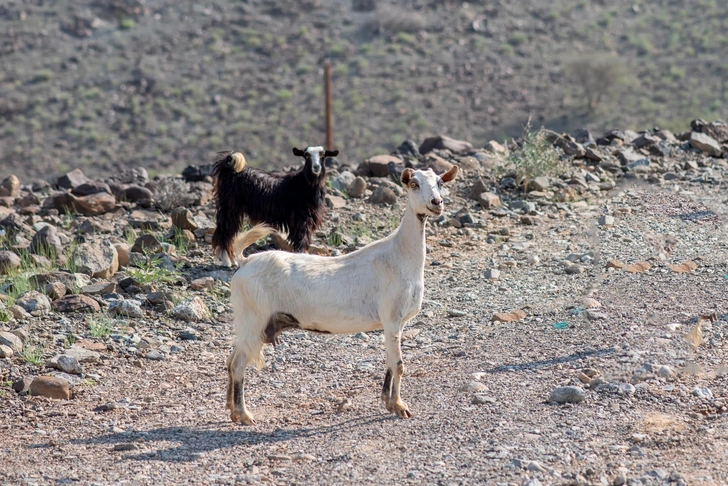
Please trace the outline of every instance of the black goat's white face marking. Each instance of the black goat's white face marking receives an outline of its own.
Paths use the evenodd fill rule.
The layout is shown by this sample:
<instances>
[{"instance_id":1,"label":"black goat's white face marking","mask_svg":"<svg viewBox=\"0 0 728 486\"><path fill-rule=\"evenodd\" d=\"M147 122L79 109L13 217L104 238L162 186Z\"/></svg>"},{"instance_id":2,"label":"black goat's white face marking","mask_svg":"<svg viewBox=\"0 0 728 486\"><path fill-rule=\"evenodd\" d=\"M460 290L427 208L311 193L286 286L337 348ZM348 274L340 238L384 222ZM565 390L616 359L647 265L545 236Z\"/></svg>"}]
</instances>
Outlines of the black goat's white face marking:
<instances>
[{"instance_id":1,"label":"black goat's white face marking","mask_svg":"<svg viewBox=\"0 0 728 486\"><path fill-rule=\"evenodd\" d=\"M305 154L304 156L306 160L311 160L311 169L314 175L318 175L322 172L323 162L322 157L324 150L324 148L320 146L316 146L312 147L307 147L304 152Z\"/></svg>"}]
</instances>

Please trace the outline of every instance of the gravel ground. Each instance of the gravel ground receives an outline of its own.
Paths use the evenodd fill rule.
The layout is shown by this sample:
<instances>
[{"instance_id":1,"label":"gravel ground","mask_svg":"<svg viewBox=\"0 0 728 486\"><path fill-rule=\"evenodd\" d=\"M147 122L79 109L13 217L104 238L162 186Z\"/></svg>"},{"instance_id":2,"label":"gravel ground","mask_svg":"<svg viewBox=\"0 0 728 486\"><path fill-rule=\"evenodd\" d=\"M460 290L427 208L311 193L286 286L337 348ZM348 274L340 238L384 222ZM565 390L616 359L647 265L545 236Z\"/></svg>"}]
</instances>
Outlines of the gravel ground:
<instances>
[{"instance_id":1,"label":"gravel ground","mask_svg":"<svg viewBox=\"0 0 728 486\"><path fill-rule=\"evenodd\" d=\"M85 364L86 380L76 385L70 402L18 395L4 387L0 395L0 484L474 484L631 484L728 484L728 363L724 355L728 341L726 239L722 225L727 211L720 184L632 185L628 181L606 196L588 203L542 204L532 211L535 225L523 225L521 215L509 211L487 214L463 198L466 182L446 201L451 214L465 206L485 221L484 228L429 224L425 300L421 313L407 325L403 347L406 370L401 394L415 416L407 421L388 415L379 398L384 369L383 335L379 332L339 337L293 332L283 334L281 346L266 348L267 366L247 373L248 404L258 423L248 428L231 423L224 405L226 359L232 336L224 301L214 319L192 325L197 339L180 341L178 335L188 324L155 317L130 320L120 334L154 336L178 348L157 361L113 345L112 334L99 362ZM327 225L349 223L355 214L394 222L403 209L403 198L391 209L353 202L331 213ZM205 249L190 256L190 274L228 279L232 272L216 268ZM66 324L57 314L52 326L30 325L35 337L53 339ZM553 389L577 385L575 404L550 401ZM3 363L5 378L29 373L32 364ZM697 346L684 337L698 325L703 341ZM506 323L509 316L493 316L521 310L526 316ZM382 224L370 236L379 237L390 229ZM487 278L486 271L500 269L499 278Z\"/></svg>"}]
</instances>

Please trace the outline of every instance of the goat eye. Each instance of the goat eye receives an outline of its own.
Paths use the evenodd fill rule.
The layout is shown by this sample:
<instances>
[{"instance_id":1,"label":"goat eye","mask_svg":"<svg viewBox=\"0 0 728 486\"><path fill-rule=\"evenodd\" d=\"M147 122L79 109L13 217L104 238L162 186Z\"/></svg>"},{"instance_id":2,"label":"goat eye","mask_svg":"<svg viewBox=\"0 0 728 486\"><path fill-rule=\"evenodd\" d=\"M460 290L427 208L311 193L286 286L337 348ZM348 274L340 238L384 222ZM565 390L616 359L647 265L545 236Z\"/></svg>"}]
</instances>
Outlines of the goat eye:
<instances>
[{"instance_id":1,"label":"goat eye","mask_svg":"<svg viewBox=\"0 0 728 486\"><path fill-rule=\"evenodd\" d=\"M410 185L411 188L414 189L418 189L419 187L419 185L415 182L411 182Z\"/></svg>"}]
</instances>

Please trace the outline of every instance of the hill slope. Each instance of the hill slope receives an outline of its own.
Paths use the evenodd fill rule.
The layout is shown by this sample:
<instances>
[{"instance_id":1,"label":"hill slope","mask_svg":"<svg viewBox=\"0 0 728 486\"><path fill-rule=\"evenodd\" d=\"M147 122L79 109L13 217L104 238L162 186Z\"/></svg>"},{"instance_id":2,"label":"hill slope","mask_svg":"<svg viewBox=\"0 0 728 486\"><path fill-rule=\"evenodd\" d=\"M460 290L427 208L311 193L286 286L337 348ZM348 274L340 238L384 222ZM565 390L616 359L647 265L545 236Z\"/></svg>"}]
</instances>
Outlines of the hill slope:
<instances>
[{"instance_id":1,"label":"hill slope","mask_svg":"<svg viewBox=\"0 0 728 486\"><path fill-rule=\"evenodd\" d=\"M728 15L715 0L655 1L646 6L629 1L558 1L536 5L522 0L465 2L425 0L391 2L320 0L267 0L198 2L163 0L117 0L22 2L12 0L0 9L0 158L4 174L49 178L75 166L92 175L131 165L143 165L153 172L173 170L209 160L214 152L235 147L246 152L252 164L267 167L291 163L290 146L323 143L321 70L324 58L333 59L336 141L345 159L355 162L377 151L389 151L405 138L420 140L426 135L443 132L483 145L488 139L516 135L531 114L535 123L564 131L584 126L598 131L615 126L685 128L690 117L719 118L728 111L728 62L719 58L728 48Z\"/></svg>"}]
</instances>

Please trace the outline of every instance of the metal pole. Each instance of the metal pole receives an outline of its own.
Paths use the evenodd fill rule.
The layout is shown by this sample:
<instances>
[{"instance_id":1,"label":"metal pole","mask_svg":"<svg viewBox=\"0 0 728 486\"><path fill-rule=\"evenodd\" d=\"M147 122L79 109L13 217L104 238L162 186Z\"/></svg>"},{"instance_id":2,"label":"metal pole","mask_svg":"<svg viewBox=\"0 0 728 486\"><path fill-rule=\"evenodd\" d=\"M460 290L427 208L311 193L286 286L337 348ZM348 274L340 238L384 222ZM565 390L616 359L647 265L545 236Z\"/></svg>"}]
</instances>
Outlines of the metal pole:
<instances>
[{"instance_id":1,"label":"metal pole","mask_svg":"<svg viewBox=\"0 0 728 486\"><path fill-rule=\"evenodd\" d=\"M333 127L332 104L331 81L331 62L326 60L324 68L325 99L325 113L326 135L326 150L333 150Z\"/></svg>"}]
</instances>

